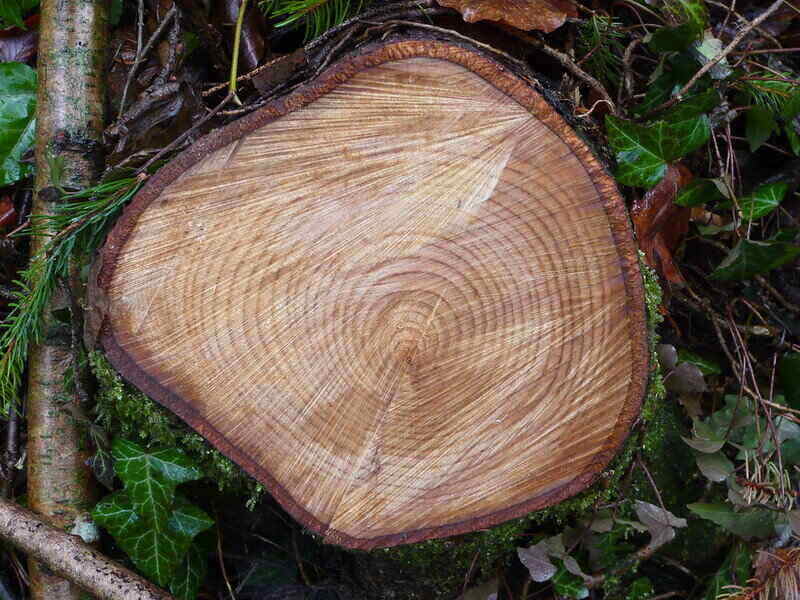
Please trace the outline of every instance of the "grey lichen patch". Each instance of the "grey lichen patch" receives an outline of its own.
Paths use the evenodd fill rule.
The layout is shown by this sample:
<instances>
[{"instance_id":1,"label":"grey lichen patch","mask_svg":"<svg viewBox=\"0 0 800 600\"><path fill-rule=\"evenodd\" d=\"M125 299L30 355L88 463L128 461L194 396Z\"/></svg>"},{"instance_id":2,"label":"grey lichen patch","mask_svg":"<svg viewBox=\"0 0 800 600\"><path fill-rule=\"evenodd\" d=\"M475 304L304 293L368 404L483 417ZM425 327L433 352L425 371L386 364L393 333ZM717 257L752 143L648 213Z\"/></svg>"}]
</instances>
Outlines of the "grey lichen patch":
<instances>
[{"instance_id":1,"label":"grey lichen patch","mask_svg":"<svg viewBox=\"0 0 800 600\"><path fill-rule=\"evenodd\" d=\"M89 357L91 367L98 384L96 395L96 422L111 436L118 436L151 447L179 447L197 461L206 476L218 484L219 490L234 493L245 497L249 508L256 506L264 491L263 486L244 472L241 468L215 449L201 436L188 427L174 415L141 392L123 381L104 356L98 352L92 352Z\"/></svg>"}]
</instances>

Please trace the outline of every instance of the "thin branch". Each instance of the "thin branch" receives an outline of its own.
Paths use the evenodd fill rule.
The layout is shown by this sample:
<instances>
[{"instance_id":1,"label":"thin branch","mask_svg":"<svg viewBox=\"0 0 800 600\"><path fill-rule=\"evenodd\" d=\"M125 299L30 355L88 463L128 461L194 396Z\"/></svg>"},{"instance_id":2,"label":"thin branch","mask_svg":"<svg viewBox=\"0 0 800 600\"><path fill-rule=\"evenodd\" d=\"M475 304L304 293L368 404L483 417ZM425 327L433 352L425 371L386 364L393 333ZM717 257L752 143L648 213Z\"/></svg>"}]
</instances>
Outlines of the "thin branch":
<instances>
[{"instance_id":1,"label":"thin branch","mask_svg":"<svg viewBox=\"0 0 800 600\"><path fill-rule=\"evenodd\" d=\"M0 537L45 565L56 574L74 583L101 600L173 600L171 596L145 579L104 556L79 538L47 524L32 512L4 499L0 499Z\"/></svg>"},{"instance_id":2,"label":"thin branch","mask_svg":"<svg viewBox=\"0 0 800 600\"><path fill-rule=\"evenodd\" d=\"M137 53L134 63L129 71L123 91L122 99L121 101L117 120L120 120L124 112L128 91L137 71L142 63L144 58L149 52L155 43L165 30L170 21L174 18L177 13L177 6L173 3L140 53Z\"/></svg>"}]
</instances>

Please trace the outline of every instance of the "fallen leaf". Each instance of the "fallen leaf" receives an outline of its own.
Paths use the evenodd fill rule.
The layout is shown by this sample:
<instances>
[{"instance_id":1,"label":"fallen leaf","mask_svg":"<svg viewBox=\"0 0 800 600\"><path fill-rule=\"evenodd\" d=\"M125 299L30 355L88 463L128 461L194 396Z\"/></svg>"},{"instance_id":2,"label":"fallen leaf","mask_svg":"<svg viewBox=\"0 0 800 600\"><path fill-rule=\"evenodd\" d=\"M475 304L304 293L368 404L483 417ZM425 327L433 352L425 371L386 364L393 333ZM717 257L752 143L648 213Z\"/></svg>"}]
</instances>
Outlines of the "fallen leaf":
<instances>
[{"instance_id":1,"label":"fallen leaf","mask_svg":"<svg viewBox=\"0 0 800 600\"><path fill-rule=\"evenodd\" d=\"M530 30L534 29L546 32L551 32L563 25L567 17L577 17L577 9L575 3L571 0L438 0L439 4L450 8L454 8L462 14L464 21L471 23L484 20L500 22L522 30Z\"/></svg>"},{"instance_id":2,"label":"fallen leaf","mask_svg":"<svg viewBox=\"0 0 800 600\"><path fill-rule=\"evenodd\" d=\"M548 557L547 542L544 541L528 548L517 548L518 557L523 564L529 571L531 578L536 582L542 582L547 581L553 577L558 570L550 561Z\"/></svg>"},{"instance_id":3,"label":"fallen leaf","mask_svg":"<svg viewBox=\"0 0 800 600\"><path fill-rule=\"evenodd\" d=\"M685 519L677 517L670 512L664 509L649 503L637 500L635 503L635 511L638 518L647 528L651 536L650 545L656 547L660 546L672 540L675 535L674 527L686 527L687 523Z\"/></svg>"},{"instance_id":4,"label":"fallen leaf","mask_svg":"<svg viewBox=\"0 0 800 600\"><path fill-rule=\"evenodd\" d=\"M687 362L681 363L665 377L664 383L667 390L680 394L687 393L701 393L707 391L707 387L705 383L703 374L699 367L694 364Z\"/></svg>"},{"instance_id":5,"label":"fallen leaf","mask_svg":"<svg viewBox=\"0 0 800 600\"><path fill-rule=\"evenodd\" d=\"M683 166L669 165L662 180L633 205L632 217L640 249L645 253L647 263L668 281L675 284L684 285L685 281L673 259L673 254L688 231L690 212L688 208L679 206L674 203L678 189L686 185L691 178L691 173Z\"/></svg>"}]
</instances>

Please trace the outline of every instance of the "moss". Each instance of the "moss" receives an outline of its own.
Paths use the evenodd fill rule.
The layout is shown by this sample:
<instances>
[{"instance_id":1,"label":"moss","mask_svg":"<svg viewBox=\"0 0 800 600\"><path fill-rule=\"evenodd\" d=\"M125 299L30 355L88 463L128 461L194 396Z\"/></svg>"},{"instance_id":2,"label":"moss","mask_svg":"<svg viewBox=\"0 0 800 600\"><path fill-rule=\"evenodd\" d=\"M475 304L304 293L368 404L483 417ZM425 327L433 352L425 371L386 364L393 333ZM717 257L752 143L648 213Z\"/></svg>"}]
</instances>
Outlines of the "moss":
<instances>
[{"instance_id":1,"label":"moss","mask_svg":"<svg viewBox=\"0 0 800 600\"><path fill-rule=\"evenodd\" d=\"M214 448L203 438L183 423L177 417L136 389L123 381L104 356L98 352L92 352L88 358L98 385L96 393L96 423L106 431L110 437L119 436L142 444L149 448L156 447L180 447L195 460L208 478L217 483L219 490L236 494L247 498L247 506L253 508L263 494L263 486L253 479L234 463Z\"/></svg>"}]
</instances>

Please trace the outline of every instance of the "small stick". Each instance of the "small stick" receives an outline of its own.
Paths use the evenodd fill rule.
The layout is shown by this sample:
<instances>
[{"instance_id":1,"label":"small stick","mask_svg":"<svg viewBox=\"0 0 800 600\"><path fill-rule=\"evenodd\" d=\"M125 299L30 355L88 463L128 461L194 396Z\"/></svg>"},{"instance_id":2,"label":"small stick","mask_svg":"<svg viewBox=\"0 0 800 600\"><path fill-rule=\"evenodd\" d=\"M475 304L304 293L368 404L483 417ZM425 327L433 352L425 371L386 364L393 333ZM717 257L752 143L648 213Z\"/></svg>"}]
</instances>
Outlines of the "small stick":
<instances>
[{"instance_id":1,"label":"small stick","mask_svg":"<svg viewBox=\"0 0 800 600\"><path fill-rule=\"evenodd\" d=\"M137 53L136 58L128 74L124 89L117 120L119 121L123 114L127 97L128 90L139 67L142 62L143 57L147 55L156 41L162 34L171 20L177 14L177 9L174 3L165 15L148 41L141 53Z\"/></svg>"},{"instance_id":2,"label":"small stick","mask_svg":"<svg viewBox=\"0 0 800 600\"><path fill-rule=\"evenodd\" d=\"M0 537L45 565L55 573L75 583L100 600L173 600L171 596L143 578L106 557L80 539L42 521L36 514L7 500L0 499Z\"/></svg>"},{"instance_id":3,"label":"small stick","mask_svg":"<svg viewBox=\"0 0 800 600\"><path fill-rule=\"evenodd\" d=\"M218 105L186 131L179 136L172 142L163 148L144 165L137 170L137 175L145 173L146 169L165 154L180 145L185 139L219 112L222 108L233 96L229 93Z\"/></svg>"},{"instance_id":4,"label":"small stick","mask_svg":"<svg viewBox=\"0 0 800 600\"><path fill-rule=\"evenodd\" d=\"M742 29L724 49L712 59L700 68L690 80L680 89L676 95L656 107L645 115L645 118L653 114L666 109L683 100L683 96L707 73L737 47L742 40L755 28L768 18L772 14L783 4L784 0L777 0L764 11L764 12Z\"/></svg>"}]
</instances>

